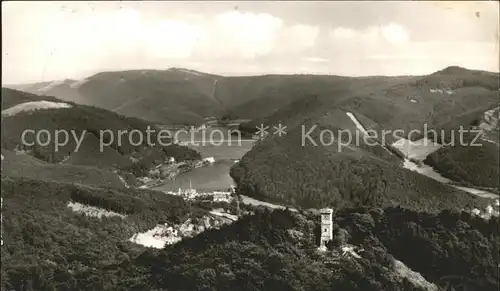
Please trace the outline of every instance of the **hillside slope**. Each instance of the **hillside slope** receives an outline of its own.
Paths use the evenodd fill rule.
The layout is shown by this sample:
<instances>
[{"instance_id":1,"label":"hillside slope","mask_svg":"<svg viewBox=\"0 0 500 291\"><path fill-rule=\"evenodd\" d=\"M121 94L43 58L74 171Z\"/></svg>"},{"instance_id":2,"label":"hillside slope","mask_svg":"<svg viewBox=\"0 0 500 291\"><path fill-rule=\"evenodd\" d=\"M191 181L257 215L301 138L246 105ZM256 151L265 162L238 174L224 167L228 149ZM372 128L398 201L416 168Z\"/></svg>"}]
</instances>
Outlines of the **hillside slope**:
<instances>
[{"instance_id":1,"label":"hillside slope","mask_svg":"<svg viewBox=\"0 0 500 291\"><path fill-rule=\"evenodd\" d=\"M169 124L200 124L206 116L216 115L221 109L218 100L213 97L214 85L217 76L181 69L173 68L168 70L138 70L114 72L103 72L88 77L81 81L67 80L60 82L52 82L52 86L43 86L39 84L34 84L16 87L25 91L36 94L52 95L64 100L87 105L96 106L128 116L135 117L158 123Z\"/></svg>"},{"instance_id":2,"label":"hillside slope","mask_svg":"<svg viewBox=\"0 0 500 291\"><path fill-rule=\"evenodd\" d=\"M450 68L425 77L373 77L359 78L295 76L290 77L268 76L234 80L250 84L238 93L246 97L233 101L230 93L213 102L233 102L234 114L254 118L252 122L243 125L250 133L261 122L270 126L282 123L288 127L284 136L270 135L256 144L230 171L240 193L297 207L299 211L269 210L241 204L245 214L232 224L205 231L193 237L176 237L176 243L158 251L130 242L153 227L186 224L192 233L197 223L201 223L214 204L203 205L160 192L124 187L114 170L149 168L172 157L179 161L200 158L198 153L180 146L135 146L126 140L121 145L115 140L102 153L98 148L99 129L137 129L142 133L150 123L100 109L46 96L39 96L2 88L2 110L15 109L2 116L2 247L1 290L272 290L365 291L405 290L434 291L459 289L493 291L499 288L499 220L489 213L499 209L488 200L481 199L403 168L403 155L378 138L363 139L363 131L355 121L369 130L422 128L426 122L438 129L451 130L462 124L474 126L477 115L496 106L493 80L489 74ZM19 146L24 129L75 130L78 136L86 129L80 150L74 154L75 141L56 153L52 142L47 146ZM320 217L316 210L303 209L333 206L333 238L326 251L318 251ZM340 130L362 137L361 142L346 142L345 136L329 135ZM189 74L207 80L218 77L177 69L174 75ZM450 147L436 152L460 160L461 153ZM71 88L82 88L87 82L64 81L51 87L67 84ZM262 91L251 80L273 80ZM486 148L480 163L487 163L493 148ZM100 88L116 82L113 73L98 78L112 79ZM316 130L305 141L302 134L315 126ZM137 75L138 71L127 74L125 84ZM471 211L474 207L484 211L482 218ZM41 101L45 109L32 110ZM472 153L463 160L472 164ZM193 97L206 89L196 88ZM63 108L49 102L69 104ZM182 112L174 120L185 120ZM43 84L48 92L51 84ZM240 207L237 202L228 207Z\"/></svg>"},{"instance_id":3,"label":"hillside slope","mask_svg":"<svg viewBox=\"0 0 500 291\"><path fill-rule=\"evenodd\" d=\"M68 194L75 189L25 181L22 185L24 196L14 195L11 180L3 180L2 196L7 198L4 227L9 236L4 236L7 247L2 247L2 285L3 289L64 290L279 290L374 290L401 290L436 291L465 284L469 290L498 290L498 231L498 219L484 220L465 213L443 212L438 215L408 211L400 208L362 208L348 209L334 214L334 238L325 252L318 252L317 246L320 229L318 215L311 213L293 213L281 210L271 211L255 209L255 213L219 230L211 230L161 250L145 249L123 240L135 231L146 228L160 218L170 222L194 215L185 212L186 205L168 195L156 196L152 193L135 197L130 193L120 193L123 207L129 203L138 207L125 218L115 217L100 219L76 214L65 206L66 202L79 196ZM52 193L43 195L33 192L33 187ZM11 215L20 209L24 213L22 217ZM77 193L86 193L83 188Z\"/></svg>"},{"instance_id":4,"label":"hillside slope","mask_svg":"<svg viewBox=\"0 0 500 291\"><path fill-rule=\"evenodd\" d=\"M26 101L42 102L48 100L61 103L64 101L51 97L33 95L2 87L2 148L13 151L20 151L29 153L39 159L53 163L63 162L75 165L96 166L101 168L114 169L127 167L138 161L147 159L158 163L172 157L179 161L200 158L199 153L191 149L173 144L171 139L166 138L162 140L165 146L160 145L157 140L158 131L154 125L148 122L135 118L126 117L104 109L67 102L68 107L21 111L15 114L3 114L13 107L24 105ZM56 130L65 130L68 134L68 142L55 149L55 138ZM139 131L143 137L142 143L138 145L136 140L132 140L127 133L120 138L117 134L121 131L129 133L134 130ZM42 130L47 130L51 135L50 141L43 134L41 140L36 141L36 134ZM147 132L148 127L152 130L150 137L152 144L147 143ZM100 148L101 132L104 144L102 153ZM25 130L33 130L24 136L25 144L22 140ZM64 134L60 134L59 140L64 142ZM80 146L78 140L82 141Z\"/></svg>"},{"instance_id":5,"label":"hillside slope","mask_svg":"<svg viewBox=\"0 0 500 291\"><path fill-rule=\"evenodd\" d=\"M499 106L485 112L474 112L469 115L470 122L461 125L466 130L471 130L463 137L466 144L472 144L475 146L463 146L459 144L442 148L428 156L425 162L431 165L446 177L454 181L467 185L474 185L491 188L499 188L499 166L500 159L499 148L500 142L499 138L500 134L498 122L499 116ZM457 143L459 143L458 138L456 138ZM460 128L455 127L456 131Z\"/></svg>"},{"instance_id":6,"label":"hillside slope","mask_svg":"<svg viewBox=\"0 0 500 291\"><path fill-rule=\"evenodd\" d=\"M326 253L316 253L316 240L320 230L316 215L299 215L283 211L259 212L217 232L207 232L186 242L166 249L158 256L144 256L139 262L145 269L144 274L148 274L153 284L149 289L156 287L172 290L202 290L207 287L219 290L423 290L443 290L465 284L469 290L495 290L498 286L498 233L494 231L497 220L484 221L466 214L444 212L436 215L407 211L400 208L377 209L359 208L336 213L334 217L334 240ZM483 248L476 253L477 239L483 243ZM472 272L470 266L478 266ZM416 252L427 255L415 256ZM458 281L449 280L454 276Z\"/></svg>"},{"instance_id":7,"label":"hillside slope","mask_svg":"<svg viewBox=\"0 0 500 291\"><path fill-rule=\"evenodd\" d=\"M286 137L267 138L245 155L231 170L231 175L242 193L261 199L304 208L319 208L327 206L338 208L355 205L401 206L422 211L438 211L442 209L459 209L482 205L482 200L404 168L393 158L387 160L382 157L383 150L378 154L360 147L343 147L339 153L336 143L328 146L321 145L315 146L311 145L301 146L301 131L295 130L288 133ZM314 140L320 140L319 134L312 135Z\"/></svg>"},{"instance_id":8,"label":"hillside slope","mask_svg":"<svg viewBox=\"0 0 500 291\"><path fill-rule=\"evenodd\" d=\"M120 180L117 174L107 170L92 166L83 166L69 165L53 164L42 161L24 153L17 153L2 149L2 176L7 177L33 179L47 181L55 181L69 183L76 183L86 185L119 188L125 188L124 184Z\"/></svg>"},{"instance_id":9,"label":"hillside slope","mask_svg":"<svg viewBox=\"0 0 500 291\"><path fill-rule=\"evenodd\" d=\"M393 130L399 129L404 131L403 138L412 130L424 131L424 124L430 129L437 129L439 134L441 129L448 131L458 124L468 125L472 120L468 120L471 113L482 113L498 105L498 90L500 86L499 74L467 70L460 68L459 73L452 75L438 72L426 76L370 77L345 78L334 86L321 86L313 88L306 87L301 97L292 102L285 104L272 114L258 118L247 124L243 124L243 130L255 130L255 126L262 123L267 124L285 123L293 126L307 119L316 118L326 115L333 110L341 110L354 113L358 116L369 118L371 125L366 128ZM422 134L412 134L411 140L422 138ZM447 134L442 138L446 139L451 135Z\"/></svg>"},{"instance_id":10,"label":"hillside slope","mask_svg":"<svg viewBox=\"0 0 500 291\"><path fill-rule=\"evenodd\" d=\"M331 96L318 95L306 96L278 110L272 115L239 126L244 131L255 131L258 124L273 126L280 123L287 126L287 134L281 137L271 134L250 151L243 158L232 170L232 176L239 185L243 193L264 199L301 207L322 207L327 205L358 204L402 205L419 209L436 210L447 208L460 208L476 200L467 194L403 168L402 154L397 152L390 153L382 149L380 145L370 145L361 137L356 143L356 124L345 116L351 113L367 129L376 130L379 144L384 130L390 130L391 135L386 137L385 145L389 146L400 138L420 139L425 135L424 128L437 130L437 142L445 141L458 124L469 125L466 117L472 112L483 112L498 104L498 74L470 71L460 68L457 70L444 70L428 76L406 77L376 77L356 78L348 81L350 85ZM339 147L339 130L349 131L353 139L348 146ZM491 167L498 165L498 158L489 160ZM309 136L316 144L305 137L311 128L315 129ZM419 134L408 135L413 130L420 130ZM392 136L396 129L403 132ZM335 141L329 140L333 132Z\"/></svg>"},{"instance_id":11,"label":"hillside slope","mask_svg":"<svg viewBox=\"0 0 500 291\"><path fill-rule=\"evenodd\" d=\"M142 246L127 241L136 232L146 231L159 223L178 223L187 219L203 215L205 211L187 205L181 198L154 191L126 189L108 189L62 183L16 178L2 177L1 195L3 200L2 211L3 244L2 249L2 290L117 290L103 287L116 280L118 275L108 272L123 263L131 260L144 251ZM78 203L82 205L96 207L102 212L108 212L110 216L98 218L90 214L77 213L70 208L71 203Z\"/></svg>"},{"instance_id":12,"label":"hillside slope","mask_svg":"<svg viewBox=\"0 0 500 291\"><path fill-rule=\"evenodd\" d=\"M79 81L68 80L13 86L24 91L45 95L52 95L64 100L100 107L123 114L165 124L201 124L204 117L213 116L249 119L263 118L271 114L306 95L315 95L329 99L347 92L353 93L351 98L364 98L364 104L359 113L366 114L373 105L378 113L383 115L385 111L398 108L407 108L401 112L394 112L396 120L408 114L413 117L413 123L427 119L429 114L438 114L431 108L425 108L429 99L434 99L441 95L442 103L435 106L448 106L448 92L452 93L455 99L460 99L471 92L464 88L482 88L488 90L498 90L498 75L480 71L472 71L457 67L450 67L427 76L377 77L360 77L356 78L337 76L315 75L271 75L240 77L225 77L179 68L173 68L165 70L137 70L99 73ZM358 106L349 102L345 106ZM392 125L391 120L386 120L387 125ZM466 106L471 104L456 104Z\"/></svg>"},{"instance_id":13,"label":"hillside slope","mask_svg":"<svg viewBox=\"0 0 500 291\"><path fill-rule=\"evenodd\" d=\"M140 70L99 73L80 81L70 80L21 85L10 87L35 94L52 95L67 101L100 107L122 114L165 124L201 124L204 117L213 116L229 116L233 118L255 118L267 116L292 101L303 96L305 92L314 93L329 94L335 91L337 86L341 86L350 78L333 76L283 75L273 75L242 77L226 77L214 75L178 68L173 68L165 70Z\"/></svg>"}]
</instances>

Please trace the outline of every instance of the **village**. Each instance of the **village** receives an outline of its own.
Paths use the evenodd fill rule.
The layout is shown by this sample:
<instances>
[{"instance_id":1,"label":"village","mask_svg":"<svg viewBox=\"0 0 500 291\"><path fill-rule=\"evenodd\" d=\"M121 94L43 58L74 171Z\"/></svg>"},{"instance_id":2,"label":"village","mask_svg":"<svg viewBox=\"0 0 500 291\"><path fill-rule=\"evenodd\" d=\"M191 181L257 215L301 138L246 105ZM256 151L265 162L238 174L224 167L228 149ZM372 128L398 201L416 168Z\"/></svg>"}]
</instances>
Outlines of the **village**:
<instances>
[{"instance_id":1,"label":"village","mask_svg":"<svg viewBox=\"0 0 500 291\"><path fill-rule=\"evenodd\" d=\"M139 188L144 189L155 187L161 185L165 180L174 178L174 177L183 172L191 171L189 170L193 169L203 167L211 165L215 163L215 157L207 157L202 159L202 160L190 162L177 162L172 156L166 161L158 165L154 168L148 171L146 176L138 177L137 180L140 183Z\"/></svg>"},{"instance_id":2,"label":"village","mask_svg":"<svg viewBox=\"0 0 500 291\"><path fill-rule=\"evenodd\" d=\"M179 188L178 191L170 191L164 192L170 195L180 196L185 200L199 200L204 201L223 202L230 203L234 199L235 193L235 187L231 185L231 188L226 191L198 191L197 189L193 189L191 185L190 185L189 189L183 189Z\"/></svg>"}]
</instances>

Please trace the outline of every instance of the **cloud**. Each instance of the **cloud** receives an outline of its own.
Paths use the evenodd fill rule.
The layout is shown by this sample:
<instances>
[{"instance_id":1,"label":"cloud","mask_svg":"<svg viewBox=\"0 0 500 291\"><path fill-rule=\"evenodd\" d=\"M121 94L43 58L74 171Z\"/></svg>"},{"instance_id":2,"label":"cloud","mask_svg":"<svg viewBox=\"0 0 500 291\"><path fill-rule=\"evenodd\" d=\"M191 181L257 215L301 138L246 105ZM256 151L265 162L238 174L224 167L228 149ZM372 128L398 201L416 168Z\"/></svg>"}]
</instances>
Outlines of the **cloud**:
<instances>
[{"instance_id":1,"label":"cloud","mask_svg":"<svg viewBox=\"0 0 500 291\"><path fill-rule=\"evenodd\" d=\"M282 19L265 13L257 13L233 11L224 13L215 17L215 26L210 35L211 48L217 45L219 53L226 53L250 59L274 53L287 53L304 51L315 46L319 31L319 27L300 23L296 23L291 25L286 25Z\"/></svg>"},{"instance_id":2,"label":"cloud","mask_svg":"<svg viewBox=\"0 0 500 291\"><path fill-rule=\"evenodd\" d=\"M377 42L386 41L392 44L399 44L404 43L409 41L410 37L409 32L406 28L401 25L394 23L390 23L385 25L371 26L360 30L356 30L351 28L341 27L337 27L329 31L329 36L334 40L342 40L346 41L349 40L354 41L358 43L369 42Z\"/></svg>"},{"instance_id":3,"label":"cloud","mask_svg":"<svg viewBox=\"0 0 500 291\"><path fill-rule=\"evenodd\" d=\"M101 27L90 30L86 30L94 32L92 38L109 56L122 55L130 57L147 56L150 58L173 59L182 59L190 57L197 44L205 36L205 32L202 26L175 19L163 19L155 21L151 21L141 15L139 10L132 8L117 9L108 19L95 19L95 23L101 23Z\"/></svg>"},{"instance_id":4,"label":"cloud","mask_svg":"<svg viewBox=\"0 0 500 291\"><path fill-rule=\"evenodd\" d=\"M215 33L224 40L223 45L239 52L246 58L251 58L257 55L266 54L271 52L276 44L278 34L283 25L283 21L280 19L268 14L262 14L246 13L237 11L233 11L218 15L215 20Z\"/></svg>"},{"instance_id":5,"label":"cloud","mask_svg":"<svg viewBox=\"0 0 500 291\"><path fill-rule=\"evenodd\" d=\"M427 67L429 71L437 70L450 65L458 65L472 69L478 69L494 71L498 71L497 49L494 43L475 41L464 42L456 41L430 41L414 42L405 46L404 49L394 50L384 53L369 55L367 59L404 64L412 63Z\"/></svg>"},{"instance_id":6,"label":"cloud","mask_svg":"<svg viewBox=\"0 0 500 291\"><path fill-rule=\"evenodd\" d=\"M149 17L137 6L129 6L117 9L110 6L105 9L97 9L69 4L64 8L56 4L37 5L38 10L22 9L27 6L17 5L17 11L10 10L9 19L10 27L16 27L16 31L10 29L4 36L4 52L8 53L4 70L10 71L10 75L29 75L28 79L47 80L61 78L74 78L78 71L80 75L103 70L116 70L155 67L182 66L182 62L189 63L210 60L234 61L239 60L263 60L278 54L289 55L315 48L319 33L319 27L301 23L287 23L282 19L267 13L259 13L236 11L223 11L208 17L190 14L188 18L181 18L177 15L163 15L159 17Z\"/></svg>"},{"instance_id":7,"label":"cloud","mask_svg":"<svg viewBox=\"0 0 500 291\"><path fill-rule=\"evenodd\" d=\"M181 59L187 58L191 56L199 41L200 43L206 36L206 32L201 26L193 25L182 21L168 20L144 27L142 32L143 36L140 41L146 52L150 53L152 57L164 58Z\"/></svg>"},{"instance_id":8,"label":"cloud","mask_svg":"<svg viewBox=\"0 0 500 291\"><path fill-rule=\"evenodd\" d=\"M370 26L360 29L356 29L349 27L340 27L332 28L329 32L330 43L327 45L332 48L334 54L346 56L340 59L335 59L336 67L350 66L354 63L359 63L363 68L365 74L385 74L389 75L400 74L426 74L451 65L457 65L472 69L479 69L493 71L498 71L498 45L494 42L472 40L466 37L449 39L446 35L429 40L422 39L412 40L410 30L401 24L392 22L387 24ZM459 35L455 28L454 33ZM464 32L468 36L468 31Z\"/></svg>"},{"instance_id":9,"label":"cloud","mask_svg":"<svg viewBox=\"0 0 500 291\"><path fill-rule=\"evenodd\" d=\"M467 67L498 71L498 3L481 3L480 17L475 16L476 7L460 12L427 3L399 3L380 2L365 4L342 2L326 2L310 4L303 2L247 2L241 3L221 2L208 4L168 2L96 2L91 4L74 2L8 2L2 6L2 57L2 81L11 83L83 77L104 70L143 69L164 69L172 66L189 67L196 63L197 70L229 74L278 72L291 73L306 70L322 73L357 75L362 74L396 74L412 72L430 72L453 63Z\"/></svg>"},{"instance_id":10,"label":"cloud","mask_svg":"<svg viewBox=\"0 0 500 291\"><path fill-rule=\"evenodd\" d=\"M336 27L338 28L334 28L330 33L330 37L334 38L335 39L351 39L357 36L357 32L355 30L348 28L340 27Z\"/></svg>"},{"instance_id":11,"label":"cloud","mask_svg":"<svg viewBox=\"0 0 500 291\"><path fill-rule=\"evenodd\" d=\"M381 29L381 33L385 39L391 43L395 44L399 44L406 43L409 39L409 33L407 29L400 25L398 24L392 23L390 24L382 27Z\"/></svg>"},{"instance_id":12,"label":"cloud","mask_svg":"<svg viewBox=\"0 0 500 291\"><path fill-rule=\"evenodd\" d=\"M307 57L302 60L304 60L310 62L320 63L329 62L329 60L324 58L312 57Z\"/></svg>"},{"instance_id":13,"label":"cloud","mask_svg":"<svg viewBox=\"0 0 500 291\"><path fill-rule=\"evenodd\" d=\"M283 37L282 41L280 43L285 50L288 49L292 51L300 51L308 49L314 47L316 43L319 33L319 27L303 24L296 24L284 29L282 33Z\"/></svg>"}]
</instances>

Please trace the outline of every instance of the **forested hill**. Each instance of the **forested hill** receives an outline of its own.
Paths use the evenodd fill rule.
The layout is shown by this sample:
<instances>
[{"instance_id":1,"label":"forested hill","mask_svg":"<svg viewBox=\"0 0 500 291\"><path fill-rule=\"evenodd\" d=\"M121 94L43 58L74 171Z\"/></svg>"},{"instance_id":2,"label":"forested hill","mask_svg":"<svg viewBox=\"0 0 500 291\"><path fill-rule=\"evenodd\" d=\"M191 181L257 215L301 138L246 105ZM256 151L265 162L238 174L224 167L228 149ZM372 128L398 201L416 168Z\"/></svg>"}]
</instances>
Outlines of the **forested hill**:
<instances>
[{"instance_id":1,"label":"forested hill","mask_svg":"<svg viewBox=\"0 0 500 291\"><path fill-rule=\"evenodd\" d=\"M157 221L174 222L196 215L180 200L170 196L128 191L114 192L112 196L100 191L89 191L83 188L30 181L2 180L4 244L2 248L2 290L270 290L443 290L465 284L469 290L486 291L498 289L498 265L499 243L497 219L486 220L464 213L446 211L439 214L427 214L396 208L352 208L334 213L334 240L329 244L327 252L318 252L317 248L320 229L318 215L310 212L295 213L279 210L253 209L254 215L244 217L235 223L217 230L211 230L159 251L135 245L125 240L135 231L147 229ZM100 219L73 214L65 205L68 199L94 204L127 214L126 218L114 217Z\"/></svg>"},{"instance_id":2,"label":"forested hill","mask_svg":"<svg viewBox=\"0 0 500 291\"><path fill-rule=\"evenodd\" d=\"M207 116L228 116L232 118L255 119L265 118L278 110L307 95L317 95L328 100L328 104L341 101L341 95L347 92L355 93L351 97L364 98L365 113L370 112L382 118L387 110L397 117L414 117L416 121L427 117L420 115L431 95L429 89L455 90L456 97L499 89L498 74L488 72L469 70L458 67L450 67L426 76L410 76L388 77L379 76L363 77L351 77L324 75L273 75L228 77L180 68L172 68L164 70L137 70L101 72L80 80L66 80L10 86L13 88L36 94L55 96L62 100L100 107L125 115L164 124L201 124ZM405 110L394 111L403 104L409 106ZM418 105L409 103L412 98L418 101Z\"/></svg>"},{"instance_id":3,"label":"forested hill","mask_svg":"<svg viewBox=\"0 0 500 291\"><path fill-rule=\"evenodd\" d=\"M127 275L120 275L124 272L119 265L132 259L144 251L144 247L127 241L133 234L148 230L160 223L178 223L190 218L201 217L206 211L193 207L189 207L181 198L154 191L110 188L101 188L79 184L43 181L24 178L14 178L6 177L2 174L1 188L2 204L2 263L1 290L25 290L29 291L56 290L116 290L117 279L127 280ZM69 207L69 203L79 203L88 207L93 207L115 214L108 217L98 217L76 212Z\"/></svg>"},{"instance_id":4,"label":"forested hill","mask_svg":"<svg viewBox=\"0 0 500 291\"><path fill-rule=\"evenodd\" d=\"M90 166L109 170L128 169L137 164L146 170L172 157L179 161L200 159L200 154L194 150L173 144L171 139L163 138L164 147L158 143L157 135L159 131L152 123L146 121L117 114L104 109L67 102L48 96L40 96L9 89L2 87L2 140L1 147L7 150L29 154L40 160L54 164L61 163L80 166ZM68 143L55 148L55 138L56 130L65 130L68 134ZM134 129L143 135L142 143L136 147L137 140L131 141L128 134L118 137L119 130L131 133ZM46 130L52 135L49 142L45 143L46 139L36 142L36 133L42 130ZM30 129L34 133L24 136L26 143L22 142L23 132ZM109 145L100 149L101 131L105 131L101 140ZM147 128L151 128L151 145L147 139ZM83 141L77 151L77 143L75 136ZM41 108L45 106L60 106L57 108ZM64 141L64 136L60 134L59 141Z\"/></svg>"},{"instance_id":5,"label":"forested hill","mask_svg":"<svg viewBox=\"0 0 500 291\"><path fill-rule=\"evenodd\" d=\"M275 113L240 126L243 131L254 132L259 124L270 125L270 134L249 152L232 168L231 175L245 194L303 208L331 206L337 207L346 204L400 205L433 211L442 209L463 208L471 204L478 203L476 198L438 182L403 168L402 154L396 151L388 152L379 145L373 145L373 141L382 142L381 137L385 129L390 132L385 141L385 145L389 146L398 139L391 134L396 130L402 130L398 138L404 138L413 129L421 132L410 137L415 141L423 137L424 127L435 130L439 134L433 137L438 143L449 142L451 133L461 127L471 130L487 111L498 106L499 74L451 68L426 76L390 77L366 77L349 80L349 86L341 87L332 95L306 94L301 98L279 109ZM479 186L496 187L492 178L497 171L493 167L498 168L498 145L490 144L480 148L447 147L440 150L440 160L445 162L437 168L447 177L453 177ZM368 139L372 145L364 141L362 136L356 143L356 134L360 135L360 131L347 114L351 114L367 129L376 130L379 139ZM339 131L349 131L352 138L349 146L339 146ZM279 124L287 126L286 135L282 136L273 133L273 127ZM467 152L465 157L459 157L462 152Z\"/></svg>"},{"instance_id":6,"label":"forested hill","mask_svg":"<svg viewBox=\"0 0 500 291\"><path fill-rule=\"evenodd\" d=\"M321 141L321 130L347 130L352 134L359 131L348 112L369 129L421 128L426 121L438 129L452 129L461 124L473 125L477 114L497 106L496 74L450 68L428 76L347 78L334 76L271 76L234 79L235 89L225 91L253 95L233 104L235 113L249 105L256 117L247 127L262 122L271 126L281 122L288 127L285 136L271 135L261 141L230 170L240 193L297 207L299 211L273 210L241 204L243 215L230 225L205 231L191 238L187 236L161 250L148 248L131 242L131 237L160 225L172 225L204 217L213 205L204 206L161 192L125 187L115 171L133 164L146 170L174 156L176 160L198 159L198 152L177 146L155 147L112 144L104 153L93 152L99 129L139 129L142 133L150 123L93 107L45 96L39 96L8 89L2 89L2 153L5 157L1 184L3 231L1 289L34 291L73 290L328 290L414 290L439 291L458 290L491 291L499 289L499 219L487 212L498 211L498 204L486 208L492 201L476 197L403 168L401 155L384 145L350 144L339 150L338 138L328 145L301 145L302 125L319 127L311 135L312 140ZM20 147L20 133L27 128L36 129L90 131L81 155L70 154L75 144L70 144L57 155L51 147ZM118 84L119 92L137 84L137 74L161 83L162 73L148 76L148 72L131 72L122 78L114 73L96 74L102 84L92 82L76 84L103 94ZM320 219L318 212L306 208L334 207L333 238L326 251L319 251ZM212 81L215 76L177 69L172 71L178 83L190 83L189 77ZM207 87L190 89L187 103L194 102ZM102 216L75 210L74 205L97 208ZM303 84L316 84L310 95ZM266 95L273 100L268 108L264 106ZM464 171L476 170L476 166L463 166ZM141 103L134 92L127 97ZM461 155L445 152L452 160ZM185 88L174 87L180 97ZM272 85L257 86L264 79ZM287 99L290 88L296 91ZM144 102L146 110L152 103Z\"/></svg>"},{"instance_id":7,"label":"forested hill","mask_svg":"<svg viewBox=\"0 0 500 291\"><path fill-rule=\"evenodd\" d=\"M355 153L346 149L344 153L337 153L336 149L314 148L303 149L298 143L283 145L286 141L269 141L264 142L250 152L231 169L231 174L242 193L253 197L302 208L342 207L356 205L402 206L408 208L434 212L444 209L458 209L480 207L488 203L478 198L411 171L401 168L399 165L375 158L359 149Z\"/></svg>"},{"instance_id":8,"label":"forested hill","mask_svg":"<svg viewBox=\"0 0 500 291\"><path fill-rule=\"evenodd\" d=\"M317 239L320 231L317 216L296 214L284 211L259 212L217 232L207 232L184 243L167 248L158 256L145 255L138 261L154 284L148 288L162 288L166 290L203 290L210 287L219 290L418 290L449 290L465 284L469 290L495 290L498 286L498 254L499 246L497 229L499 220L486 221L464 213L444 212L438 215L419 213L398 208L357 208L338 212L334 217L334 240L326 253L317 253ZM353 246L359 257L342 251L348 245ZM483 247L477 249L479 241Z\"/></svg>"}]
</instances>

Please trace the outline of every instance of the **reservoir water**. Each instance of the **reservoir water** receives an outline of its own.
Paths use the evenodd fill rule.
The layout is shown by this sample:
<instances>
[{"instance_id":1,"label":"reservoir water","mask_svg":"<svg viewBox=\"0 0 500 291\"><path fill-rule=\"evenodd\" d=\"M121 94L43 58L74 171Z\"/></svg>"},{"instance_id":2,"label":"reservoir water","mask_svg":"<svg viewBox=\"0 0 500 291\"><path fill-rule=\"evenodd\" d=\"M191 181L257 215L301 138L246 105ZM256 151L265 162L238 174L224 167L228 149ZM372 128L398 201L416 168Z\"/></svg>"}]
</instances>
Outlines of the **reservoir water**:
<instances>
[{"instance_id":1,"label":"reservoir water","mask_svg":"<svg viewBox=\"0 0 500 291\"><path fill-rule=\"evenodd\" d=\"M178 175L177 177L153 189L162 191L175 190L179 188L186 189L191 186L196 189L205 190L221 190L230 188L234 183L229 174L230 169L234 164L238 160L253 147L255 140L238 140L238 138L229 134L223 136L225 140L209 140L203 137L202 133L195 133L195 134L180 140L188 146L200 152L203 157L214 157L216 162L209 166L195 169L189 172ZM498 195L487 191L471 188L451 185L450 181L437 172L431 167L425 164L419 165L407 159L404 160L403 167L433 179L474 195L486 198L498 199ZM392 144L408 157L411 157L422 162L427 155L440 148L440 146L431 142L424 142L424 139L412 142L407 140L402 139ZM205 137L210 136L210 132L217 130L223 132L228 132L228 129L220 128L209 129L204 133ZM355 119L354 115L350 118Z\"/></svg>"},{"instance_id":2,"label":"reservoir water","mask_svg":"<svg viewBox=\"0 0 500 291\"><path fill-rule=\"evenodd\" d=\"M196 189L207 190L220 190L230 188L234 183L229 174L230 169L234 164L238 160L253 147L255 140L243 139L239 140L237 136L231 136L226 128L208 128L204 134L198 132L184 138L179 137L179 141L185 143L185 145L198 151L204 157L215 157L215 163L205 167L195 169L189 172L181 174L164 184L153 189L162 191L175 190L179 188L187 189L191 186ZM213 131L218 131L220 132L211 136L217 137L212 140L208 138ZM224 132L224 135L219 134Z\"/></svg>"}]
</instances>

